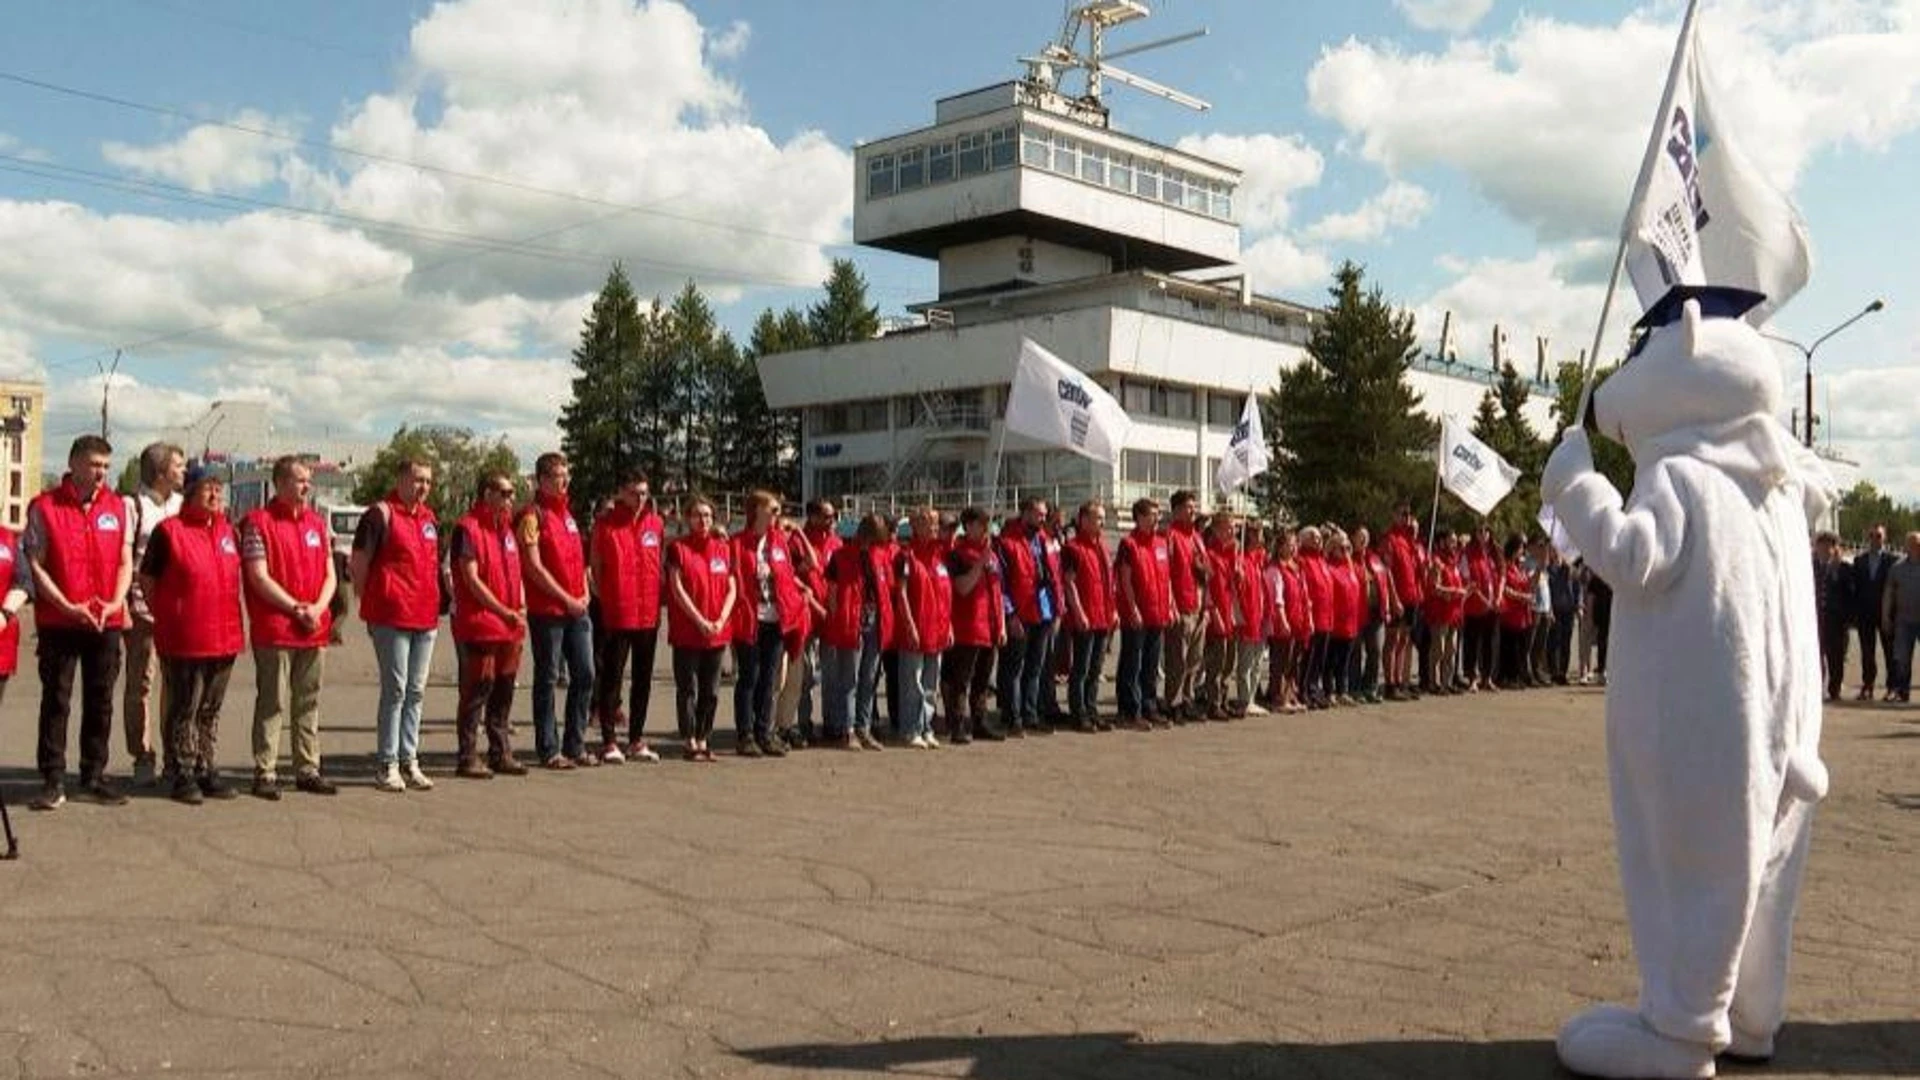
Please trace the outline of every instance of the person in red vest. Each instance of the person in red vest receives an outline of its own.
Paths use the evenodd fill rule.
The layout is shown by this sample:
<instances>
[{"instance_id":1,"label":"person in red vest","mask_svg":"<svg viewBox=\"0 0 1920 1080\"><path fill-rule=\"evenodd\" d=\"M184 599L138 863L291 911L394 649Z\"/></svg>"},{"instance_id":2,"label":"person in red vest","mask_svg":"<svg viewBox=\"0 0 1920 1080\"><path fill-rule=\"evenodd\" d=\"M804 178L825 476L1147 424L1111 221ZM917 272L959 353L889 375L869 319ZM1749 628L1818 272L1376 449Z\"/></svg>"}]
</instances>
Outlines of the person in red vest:
<instances>
[{"instance_id":1,"label":"person in red vest","mask_svg":"<svg viewBox=\"0 0 1920 1080\"><path fill-rule=\"evenodd\" d=\"M1173 621L1174 600L1170 577L1170 538L1157 533L1160 508L1150 497L1137 500L1131 508L1134 529L1120 540L1113 564L1120 630L1120 645L1116 682L1120 724L1138 730L1148 730L1156 723L1168 727L1172 723L1160 709L1157 693L1161 646Z\"/></svg>"},{"instance_id":2,"label":"person in red vest","mask_svg":"<svg viewBox=\"0 0 1920 1080\"><path fill-rule=\"evenodd\" d=\"M1210 561L1206 558L1205 541L1196 526L1196 497L1192 491L1180 490L1172 494L1169 505L1172 516L1167 532L1168 572L1173 601L1173 617L1163 638L1164 688L1167 715L1176 723L1202 718L1203 712L1195 703L1204 655Z\"/></svg>"},{"instance_id":3,"label":"person in red vest","mask_svg":"<svg viewBox=\"0 0 1920 1080\"><path fill-rule=\"evenodd\" d=\"M1427 670L1423 673L1424 680L1444 695L1458 693L1455 682L1459 658L1458 645L1467 591L1461 572L1461 556L1457 535L1444 530L1440 535L1440 547L1429 563L1424 618L1432 636Z\"/></svg>"},{"instance_id":4,"label":"person in red vest","mask_svg":"<svg viewBox=\"0 0 1920 1080\"><path fill-rule=\"evenodd\" d=\"M1302 683L1303 694L1310 710L1330 708L1331 702L1326 692L1334 602L1332 580L1325 556L1325 538L1320 528L1309 525L1298 531L1300 572L1310 617Z\"/></svg>"},{"instance_id":5,"label":"person in red vest","mask_svg":"<svg viewBox=\"0 0 1920 1080\"><path fill-rule=\"evenodd\" d=\"M871 734L874 703L881 653L894 639L893 569L889 555L892 531L885 517L871 512L860 520L853 542L838 549L826 570L828 607L822 629L822 687L825 736L829 743L848 749L883 750L883 745Z\"/></svg>"},{"instance_id":6,"label":"person in red vest","mask_svg":"<svg viewBox=\"0 0 1920 1080\"><path fill-rule=\"evenodd\" d=\"M1351 663L1354 647L1365 620L1365 600L1361 566L1356 561L1352 542L1349 535L1334 529L1326 562L1331 587L1330 624L1324 694L1334 705L1347 706L1357 704L1351 694Z\"/></svg>"},{"instance_id":7,"label":"person in red vest","mask_svg":"<svg viewBox=\"0 0 1920 1080\"><path fill-rule=\"evenodd\" d=\"M156 700L153 692L158 682L158 661L154 652L152 623L136 573L128 593L129 622L123 638L122 699L122 724L128 756L133 760L133 786L145 788L157 784L162 773L156 766L156 751L164 762L167 745L160 721L165 702ZM124 496L132 542L131 562L137 571L146 543L160 523L180 512L186 464L186 453L177 445L157 441L143 448L138 458L138 490Z\"/></svg>"},{"instance_id":8,"label":"person in red vest","mask_svg":"<svg viewBox=\"0 0 1920 1080\"><path fill-rule=\"evenodd\" d=\"M710 762L715 760L708 743L717 711L717 687L722 659L732 635L732 617L738 594L729 539L714 527L713 503L697 495L688 497L682 514L689 530L668 548L665 562L668 603L669 644L672 650L678 724L687 761Z\"/></svg>"},{"instance_id":9,"label":"person in red vest","mask_svg":"<svg viewBox=\"0 0 1920 1080\"><path fill-rule=\"evenodd\" d=\"M590 576L599 600L601 647L595 666L595 708L603 733L602 761L618 764L629 758L642 762L658 762L658 754L649 747L644 738L661 617L665 525L651 501L649 477L637 471L623 480L612 507L594 522L590 540ZM625 716L625 751L620 746L620 690L630 661L632 673Z\"/></svg>"},{"instance_id":10,"label":"person in red vest","mask_svg":"<svg viewBox=\"0 0 1920 1080\"><path fill-rule=\"evenodd\" d=\"M17 670L20 634L17 615L30 598L31 578L19 553L17 536L9 529L0 524L0 576L4 584L4 598L0 600L0 700L4 700L5 690Z\"/></svg>"},{"instance_id":11,"label":"person in red vest","mask_svg":"<svg viewBox=\"0 0 1920 1080\"><path fill-rule=\"evenodd\" d=\"M1234 595L1236 648L1231 699L1228 710L1237 719L1253 713L1265 713L1255 701L1259 661L1267 655L1266 640L1269 617L1264 570L1267 560L1264 524L1249 517L1244 528L1244 547L1236 573Z\"/></svg>"},{"instance_id":12,"label":"person in red vest","mask_svg":"<svg viewBox=\"0 0 1920 1080\"><path fill-rule=\"evenodd\" d=\"M1046 500L1031 496L1023 502L1020 517L1003 525L996 546L1003 577L1004 601L1009 618L1007 624L1008 642L998 656L998 694L1002 725L1010 735L1025 732L1045 734L1053 730L1043 714L1042 697L1043 684L1051 696L1051 674L1047 661L1060 614L1058 584L1061 572L1045 527L1048 511Z\"/></svg>"},{"instance_id":13,"label":"person in red vest","mask_svg":"<svg viewBox=\"0 0 1920 1080\"><path fill-rule=\"evenodd\" d=\"M992 549L988 513L977 505L964 510L959 517L961 533L944 559L952 585L953 642L942 659L941 688L951 741L962 746L977 738L989 741L1002 741L1007 734L988 717L986 707L996 650L1007 642L998 563Z\"/></svg>"},{"instance_id":14,"label":"person in red vest","mask_svg":"<svg viewBox=\"0 0 1920 1080\"><path fill-rule=\"evenodd\" d=\"M1463 610L1463 667L1469 692L1495 691L1497 678L1496 645L1498 635L1499 555L1493 542L1491 527L1481 523L1476 529L1462 559L1467 594Z\"/></svg>"},{"instance_id":15,"label":"person in red vest","mask_svg":"<svg viewBox=\"0 0 1920 1080\"><path fill-rule=\"evenodd\" d=\"M932 727L939 692L941 660L954 638L952 619L953 593L950 572L945 560L946 548L939 536L939 513L930 506L921 506L910 513L910 540L899 548L894 557L896 646L899 656L902 703L896 722L896 738L904 745L920 749L936 749L940 746Z\"/></svg>"},{"instance_id":16,"label":"person in red vest","mask_svg":"<svg viewBox=\"0 0 1920 1080\"><path fill-rule=\"evenodd\" d=\"M321 775L319 702L324 654L332 629L331 605L337 586L327 519L310 506L311 472L297 457L283 456L272 463L273 500L243 518L240 541L250 642L255 669L256 693L252 732L254 762L253 795L272 801L280 798L277 768L281 733L290 713L296 789L312 794L334 795L338 787Z\"/></svg>"},{"instance_id":17,"label":"person in red vest","mask_svg":"<svg viewBox=\"0 0 1920 1080\"><path fill-rule=\"evenodd\" d=\"M154 644L166 686L164 732L173 753L172 799L197 806L206 798L229 799L239 794L218 776L216 755L218 720L235 660L243 645L240 551L235 533L223 512L224 483L218 475L198 466L188 471L180 513L161 524L150 537L139 569L142 591L154 620Z\"/></svg>"},{"instance_id":18,"label":"person in red vest","mask_svg":"<svg viewBox=\"0 0 1920 1080\"><path fill-rule=\"evenodd\" d=\"M372 639L380 682L376 730L376 789L385 792L432 789L433 783L418 765L422 704L440 617L439 528L434 512L426 500L434 481L431 463L404 459L399 463L394 490L364 513L356 529L348 571L359 601L359 614Z\"/></svg>"},{"instance_id":19,"label":"person in red vest","mask_svg":"<svg viewBox=\"0 0 1920 1080\"><path fill-rule=\"evenodd\" d=\"M815 698L820 679L820 633L826 615L827 595L825 569L842 542L835 531L838 516L833 503L818 498L807 504L805 520L801 528L787 531L790 554L807 601L808 612L807 629L789 663L789 671L775 703L776 727L791 749L802 748L814 742L818 734L815 724Z\"/></svg>"},{"instance_id":20,"label":"person in red vest","mask_svg":"<svg viewBox=\"0 0 1920 1080\"><path fill-rule=\"evenodd\" d=\"M1384 555L1396 601L1394 605L1396 616L1388 621L1386 631L1386 663L1384 696L1386 700L1417 700L1419 696L1411 661L1412 629L1424 605L1425 593L1424 569L1417 520L1410 504L1402 503L1396 508L1394 522L1387 532Z\"/></svg>"},{"instance_id":21,"label":"person in red vest","mask_svg":"<svg viewBox=\"0 0 1920 1080\"><path fill-rule=\"evenodd\" d=\"M1111 731L1113 726L1099 713L1098 692L1102 662L1110 635L1118 625L1117 606L1112 568L1103 544L1105 508L1098 500L1090 500L1077 509L1073 534L1062 547L1062 578L1070 656L1067 717L1080 732Z\"/></svg>"},{"instance_id":22,"label":"person in red vest","mask_svg":"<svg viewBox=\"0 0 1920 1080\"><path fill-rule=\"evenodd\" d=\"M106 776L112 720L114 683L121 667L122 634L128 624L126 602L133 572L131 531L124 500L105 485L113 449L100 436L84 435L74 440L68 459L69 471L58 486L32 499L20 548L33 584L41 697L38 718L37 764L44 787L29 805L38 810L53 810L63 805L69 713L76 665L81 675L80 776L82 792L103 805L124 805L127 797Z\"/></svg>"},{"instance_id":23,"label":"person in red vest","mask_svg":"<svg viewBox=\"0 0 1920 1080\"><path fill-rule=\"evenodd\" d=\"M1528 651L1534 619L1533 607L1534 591L1524 560L1526 539L1518 532L1509 536L1496 568L1499 575L1500 685L1506 689L1520 689L1531 685Z\"/></svg>"},{"instance_id":24,"label":"person in red vest","mask_svg":"<svg viewBox=\"0 0 1920 1080\"><path fill-rule=\"evenodd\" d=\"M1237 577L1242 565L1233 514L1221 508L1210 517L1206 534L1207 585L1208 595L1202 682L1198 692L1207 719L1221 721L1232 719L1228 707L1238 650L1235 638L1235 621Z\"/></svg>"},{"instance_id":25,"label":"person in red vest","mask_svg":"<svg viewBox=\"0 0 1920 1080\"><path fill-rule=\"evenodd\" d=\"M1386 700L1383 683L1386 632L1395 622L1404 622L1387 559L1387 536L1374 538L1365 525L1357 525L1348 535L1352 548L1352 559L1363 593L1361 626L1349 659L1348 670L1349 696L1362 703L1377 703Z\"/></svg>"},{"instance_id":26,"label":"person in red vest","mask_svg":"<svg viewBox=\"0 0 1920 1080\"><path fill-rule=\"evenodd\" d=\"M1281 527L1276 536L1273 558L1267 571L1272 615L1269 624L1271 664L1268 696L1273 708L1288 714L1300 712L1306 707L1301 694L1300 678L1307 646L1313 626L1307 593L1298 557L1298 539L1293 530Z\"/></svg>"},{"instance_id":27,"label":"person in red vest","mask_svg":"<svg viewBox=\"0 0 1920 1080\"><path fill-rule=\"evenodd\" d=\"M453 599L450 622L458 654L459 697L456 715L458 776L486 780L497 774L522 776L528 771L512 752L510 715L527 622L519 547L513 532L515 485L506 473L490 472L480 478L472 507L454 526L448 543ZM484 726L489 750L484 760L478 750L479 733Z\"/></svg>"},{"instance_id":28,"label":"person in red vest","mask_svg":"<svg viewBox=\"0 0 1920 1080\"><path fill-rule=\"evenodd\" d=\"M599 765L602 759L586 747L595 682L592 623L589 614L586 549L569 501L570 467L564 454L548 451L535 460L535 498L519 515L516 532L521 554L535 670L532 691L536 753L544 767L560 770ZM564 732L559 729L555 711L556 689L563 659L568 673Z\"/></svg>"},{"instance_id":29,"label":"person in red vest","mask_svg":"<svg viewBox=\"0 0 1920 1080\"><path fill-rule=\"evenodd\" d=\"M735 664L734 708L736 731L736 753L744 757L784 757L788 751L786 743L773 737L774 706L788 637L805 631L806 603L779 518L780 500L768 491L756 490L747 497L744 526L731 540L731 557L737 599L732 612L732 639Z\"/></svg>"}]
</instances>

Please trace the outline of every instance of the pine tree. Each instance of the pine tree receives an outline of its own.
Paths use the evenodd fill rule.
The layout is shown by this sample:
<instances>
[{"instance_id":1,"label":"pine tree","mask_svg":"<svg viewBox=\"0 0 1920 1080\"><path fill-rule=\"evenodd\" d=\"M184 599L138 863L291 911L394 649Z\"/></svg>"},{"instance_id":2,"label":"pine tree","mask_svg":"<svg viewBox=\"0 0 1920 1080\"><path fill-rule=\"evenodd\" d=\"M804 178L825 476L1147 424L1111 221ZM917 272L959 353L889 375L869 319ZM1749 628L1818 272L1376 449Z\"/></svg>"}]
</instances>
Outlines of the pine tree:
<instances>
[{"instance_id":1,"label":"pine tree","mask_svg":"<svg viewBox=\"0 0 1920 1080\"><path fill-rule=\"evenodd\" d=\"M1561 433L1573 423L1587 376L1582 364L1569 362L1559 365L1556 387L1556 399L1551 408L1556 424L1555 435L1549 446L1557 445ZM1624 497L1631 491L1635 468L1630 452L1621 444L1601 434L1595 433L1589 436L1596 468L1615 485ZM1596 389L1619 367L1616 363L1595 372Z\"/></svg>"},{"instance_id":2,"label":"pine tree","mask_svg":"<svg viewBox=\"0 0 1920 1080\"><path fill-rule=\"evenodd\" d=\"M1519 471L1520 476L1514 488L1485 518L1499 539L1516 532L1526 535L1540 533L1538 518L1540 508L1539 475L1544 463L1547 445L1530 427L1522 411L1530 396L1529 386L1511 364L1502 364L1497 381L1482 398L1472 429L1473 434Z\"/></svg>"},{"instance_id":3,"label":"pine tree","mask_svg":"<svg viewBox=\"0 0 1920 1080\"><path fill-rule=\"evenodd\" d=\"M443 533L473 505L479 477L489 472L499 472L514 479L516 488L524 494L527 488L516 454L502 436L486 442L468 428L433 425L402 426L360 473L352 495L357 504L372 505L393 490L402 460L426 461L434 466L434 482L426 501L435 514Z\"/></svg>"},{"instance_id":4,"label":"pine tree","mask_svg":"<svg viewBox=\"0 0 1920 1080\"><path fill-rule=\"evenodd\" d=\"M867 283L850 259L835 259L824 287L826 296L809 308L806 316L812 345L827 346L870 340L879 333L878 308L868 304Z\"/></svg>"},{"instance_id":5,"label":"pine tree","mask_svg":"<svg viewBox=\"0 0 1920 1080\"><path fill-rule=\"evenodd\" d=\"M731 437L726 457L737 465L732 486L743 490L761 486L789 498L798 498L800 425L798 411L775 412L767 404L757 365L760 357L812 347L813 336L805 314L791 307L778 314L768 308L756 319L742 364L721 396L727 404L727 415L739 422L727 425Z\"/></svg>"},{"instance_id":6,"label":"pine tree","mask_svg":"<svg viewBox=\"0 0 1920 1080\"><path fill-rule=\"evenodd\" d=\"M1405 378L1417 347L1412 315L1391 307L1378 288L1363 292L1364 270L1349 261L1338 270L1330 294L1334 303L1318 321L1307 349L1311 361L1281 372L1277 393L1262 402L1264 424L1273 451L1274 483L1255 489L1269 509L1284 509L1295 521L1385 524L1396 502L1416 501L1432 482L1437 427L1420 409L1420 399Z\"/></svg>"},{"instance_id":7,"label":"pine tree","mask_svg":"<svg viewBox=\"0 0 1920 1080\"><path fill-rule=\"evenodd\" d=\"M681 482L690 490L713 492L719 489L718 431L721 424L734 422L723 414L720 396L726 372L739 361L738 350L730 336L720 329L710 304L691 280L666 308L663 325L663 352L657 374L670 379L665 395L672 426L669 436L674 466Z\"/></svg>"},{"instance_id":8,"label":"pine tree","mask_svg":"<svg viewBox=\"0 0 1920 1080\"><path fill-rule=\"evenodd\" d=\"M561 413L562 447L570 462L575 504L589 509L617 490L624 473L642 464L641 428L635 411L639 361L647 333L638 303L622 267L616 262L588 314L572 357L577 373L572 382L572 397Z\"/></svg>"}]
</instances>

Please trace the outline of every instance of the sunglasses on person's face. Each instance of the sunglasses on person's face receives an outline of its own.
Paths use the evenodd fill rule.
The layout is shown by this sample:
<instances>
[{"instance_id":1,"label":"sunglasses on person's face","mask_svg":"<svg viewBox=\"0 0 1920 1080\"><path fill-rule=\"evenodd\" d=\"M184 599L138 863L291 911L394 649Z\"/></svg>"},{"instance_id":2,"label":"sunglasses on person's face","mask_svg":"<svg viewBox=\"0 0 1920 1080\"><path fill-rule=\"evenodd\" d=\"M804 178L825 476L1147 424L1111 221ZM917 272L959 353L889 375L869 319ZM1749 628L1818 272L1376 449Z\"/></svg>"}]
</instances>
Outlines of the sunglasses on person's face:
<instances>
[{"instance_id":1,"label":"sunglasses on person's face","mask_svg":"<svg viewBox=\"0 0 1920 1080\"><path fill-rule=\"evenodd\" d=\"M515 493L513 488L509 487L496 487L491 490L492 495L508 498L512 498Z\"/></svg>"}]
</instances>

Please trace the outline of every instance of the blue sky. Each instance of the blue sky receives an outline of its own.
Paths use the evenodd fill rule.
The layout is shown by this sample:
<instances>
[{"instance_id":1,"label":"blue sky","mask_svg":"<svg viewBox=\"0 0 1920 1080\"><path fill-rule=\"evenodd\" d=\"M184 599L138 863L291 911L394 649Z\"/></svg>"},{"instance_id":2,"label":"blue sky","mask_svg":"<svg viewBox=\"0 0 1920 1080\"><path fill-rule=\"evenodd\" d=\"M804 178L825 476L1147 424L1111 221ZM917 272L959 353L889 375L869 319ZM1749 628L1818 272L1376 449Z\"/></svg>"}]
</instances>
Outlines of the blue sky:
<instances>
[{"instance_id":1,"label":"blue sky","mask_svg":"<svg viewBox=\"0 0 1920 1080\"><path fill-rule=\"evenodd\" d=\"M525 452L547 445L566 386L566 352L610 255L622 256L649 291L697 278L740 329L763 307L808 300L828 256L848 252L851 144L928 123L934 98L1008 78L1060 25L1056 0L876 3L859 0L719 0L682 6L629 0L288 0L270 9L236 0L16 0L0 12L0 73L297 137L279 141L0 79L0 370L44 373L52 386L54 442L77 432L99 400L96 354L199 326L214 328L134 349L115 383L125 439L188 420L214 397L266 397L280 426L381 437L402 419L430 416L508 432ZM1536 335L1567 359L1590 338L1610 250L1681 7L1590 2L1160 0L1150 23L1117 32L1115 46L1204 26L1212 35L1124 63L1213 102L1202 115L1118 87L1109 92L1118 126L1244 165L1245 258L1261 291L1314 302L1333 263L1355 258L1434 335L1442 311L1454 312L1462 357L1483 360L1494 323L1530 357ZM1775 320L1778 332L1809 339L1881 296L1890 307L1822 348L1817 366L1837 448L1867 462L1866 475L1907 498L1920 498L1920 266L1903 251L1920 211L1920 0L1704 0L1704 38L1743 145L1793 194L1815 238L1813 282ZM933 294L932 265L884 253L855 253L886 311ZM471 239L538 235L537 252L476 251ZM521 184L510 188L394 164L416 161ZM329 144L384 153L387 163L336 153Z\"/></svg>"}]
</instances>

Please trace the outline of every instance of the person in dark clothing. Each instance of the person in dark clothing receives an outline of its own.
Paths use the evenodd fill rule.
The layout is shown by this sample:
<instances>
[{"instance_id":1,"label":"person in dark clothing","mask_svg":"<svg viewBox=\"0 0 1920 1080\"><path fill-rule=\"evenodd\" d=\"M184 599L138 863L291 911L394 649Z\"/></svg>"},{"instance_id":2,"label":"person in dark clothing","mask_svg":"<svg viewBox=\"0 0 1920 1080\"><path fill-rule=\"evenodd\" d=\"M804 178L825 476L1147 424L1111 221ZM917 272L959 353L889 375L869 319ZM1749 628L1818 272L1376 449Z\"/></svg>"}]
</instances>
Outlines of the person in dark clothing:
<instances>
[{"instance_id":1,"label":"person in dark clothing","mask_svg":"<svg viewBox=\"0 0 1920 1080\"><path fill-rule=\"evenodd\" d=\"M1596 673L1598 684L1605 685L1613 592L1609 584L1596 573L1589 577L1588 588L1595 631L1597 656Z\"/></svg>"},{"instance_id":2,"label":"person in dark clothing","mask_svg":"<svg viewBox=\"0 0 1920 1080\"><path fill-rule=\"evenodd\" d=\"M1824 531L1816 534L1813 558L1813 568L1819 639L1823 667L1826 674L1825 689L1826 701L1837 701L1840 697L1848 647L1848 638L1855 610L1852 593L1855 578L1852 567L1838 556L1838 536Z\"/></svg>"},{"instance_id":3,"label":"person in dark clothing","mask_svg":"<svg viewBox=\"0 0 1920 1080\"><path fill-rule=\"evenodd\" d=\"M1553 684L1563 686L1568 685L1574 633L1580 607L1578 576L1574 568L1556 554L1549 562L1547 573L1551 613L1553 618L1548 638L1548 671Z\"/></svg>"},{"instance_id":4,"label":"person in dark clothing","mask_svg":"<svg viewBox=\"0 0 1920 1080\"><path fill-rule=\"evenodd\" d=\"M1860 643L1862 682L1855 700L1871 701L1881 659L1885 659L1888 672L1892 673L1892 641L1882 633L1882 607L1888 574L1899 558L1886 548L1887 531L1884 524L1876 524L1868 532L1868 548L1855 557L1851 562L1853 616ZM1893 692L1890 688L1888 694L1890 700Z\"/></svg>"}]
</instances>

